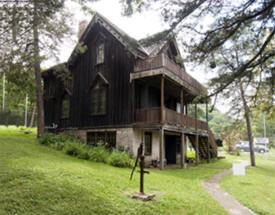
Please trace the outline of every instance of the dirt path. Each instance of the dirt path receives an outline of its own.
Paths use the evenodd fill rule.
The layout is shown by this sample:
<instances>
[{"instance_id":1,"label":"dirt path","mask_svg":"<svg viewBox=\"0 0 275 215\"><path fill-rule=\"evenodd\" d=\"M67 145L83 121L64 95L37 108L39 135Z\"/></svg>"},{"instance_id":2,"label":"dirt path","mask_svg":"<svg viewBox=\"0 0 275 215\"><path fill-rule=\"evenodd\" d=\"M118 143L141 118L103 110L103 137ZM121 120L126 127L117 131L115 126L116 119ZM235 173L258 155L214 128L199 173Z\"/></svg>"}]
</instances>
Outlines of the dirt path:
<instances>
[{"instance_id":1,"label":"dirt path","mask_svg":"<svg viewBox=\"0 0 275 215\"><path fill-rule=\"evenodd\" d=\"M232 173L232 169L228 169L230 170L225 170L215 175L211 178L203 181L204 188L210 193L213 198L217 201L232 215L254 215L256 214L249 209L242 205L232 196L228 193L223 190L220 185L219 182L223 177L231 173ZM246 166L250 164L246 162L245 162L242 163Z\"/></svg>"}]
</instances>

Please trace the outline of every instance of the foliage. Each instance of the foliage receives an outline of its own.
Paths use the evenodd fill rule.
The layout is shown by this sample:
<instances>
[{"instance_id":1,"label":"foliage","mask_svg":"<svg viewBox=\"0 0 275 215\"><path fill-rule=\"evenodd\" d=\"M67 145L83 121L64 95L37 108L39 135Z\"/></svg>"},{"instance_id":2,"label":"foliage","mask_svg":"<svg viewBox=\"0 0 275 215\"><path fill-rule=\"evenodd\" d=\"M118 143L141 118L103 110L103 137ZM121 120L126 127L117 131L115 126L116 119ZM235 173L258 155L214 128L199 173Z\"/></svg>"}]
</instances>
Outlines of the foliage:
<instances>
[{"instance_id":1,"label":"foliage","mask_svg":"<svg viewBox=\"0 0 275 215\"><path fill-rule=\"evenodd\" d=\"M24 118L23 114L20 114L16 112L14 112L7 110L4 111L0 110L0 124L3 125L23 125L24 123Z\"/></svg>"},{"instance_id":2,"label":"foliage","mask_svg":"<svg viewBox=\"0 0 275 215\"><path fill-rule=\"evenodd\" d=\"M16 65L21 70L34 72L36 93L37 114L38 136L39 138L44 131L44 112L42 83L40 63L50 56L56 56L58 45L62 40L70 31L70 26L68 23L69 16L68 12L64 10L65 1L63 0L50 1L26 0L20 1L5 1L0 4L1 16L0 21L1 31L0 42L1 46L0 55L0 64L3 68L5 72L10 72L10 66L11 62ZM15 80L19 80L17 75Z\"/></svg>"},{"instance_id":3,"label":"foliage","mask_svg":"<svg viewBox=\"0 0 275 215\"><path fill-rule=\"evenodd\" d=\"M92 146L88 152L89 156L89 160L96 162L108 163L107 162L107 160L110 155L110 151L103 146L101 145L94 147Z\"/></svg>"},{"instance_id":4,"label":"foliage","mask_svg":"<svg viewBox=\"0 0 275 215\"><path fill-rule=\"evenodd\" d=\"M115 150L113 150L113 151L109 157L108 159L108 163L113 166L120 167L129 167L129 168L133 167L133 158L129 155L130 154L126 152L122 152Z\"/></svg>"},{"instance_id":5,"label":"foliage","mask_svg":"<svg viewBox=\"0 0 275 215\"><path fill-rule=\"evenodd\" d=\"M128 215L141 214L145 215L158 214L171 214L175 215L184 214L194 214L203 215L207 214L216 215L220 215L227 214L225 210L205 191L201 185L202 179L208 178L217 173L222 169L231 167L231 163L225 159L185 169L174 169L163 171L151 169L149 175L145 175L145 193L156 193L155 201L151 202L139 202L129 196L139 191L139 178L136 174L131 182L129 179L131 169L116 168L102 163L90 162L65 155L60 152L38 144L35 138L35 134L25 135L16 128L12 129L0 127L0 146L2 153L0 157L0 182L1 186L0 205L0 214L18 214L22 215L37 214L49 214L53 215L70 214L96 214L104 215L121 214Z\"/></svg>"},{"instance_id":6,"label":"foliage","mask_svg":"<svg viewBox=\"0 0 275 215\"><path fill-rule=\"evenodd\" d=\"M51 145L55 144L59 142L64 142L65 144L73 141L74 139L73 137L69 135L59 134L58 135L53 133L44 133L39 140L39 142L43 145Z\"/></svg>"},{"instance_id":7,"label":"foliage","mask_svg":"<svg viewBox=\"0 0 275 215\"><path fill-rule=\"evenodd\" d=\"M74 138L73 136L61 134L44 133L38 141L43 145L49 146L55 149L59 150L63 150L64 153L81 159L97 162L107 163L114 166L121 167L132 167L133 159L128 153L115 150L111 151L104 147L103 143L98 143L98 146L89 146L79 140Z\"/></svg>"},{"instance_id":8,"label":"foliage","mask_svg":"<svg viewBox=\"0 0 275 215\"><path fill-rule=\"evenodd\" d=\"M136 11L149 8L160 12L164 22L168 23L170 26L166 34L162 35L162 40L166 40L171 32L176 33L182 40L184 53L188 53L187 59L201 63L209 64L212 69L216 66L216 55L220 53L232 44L230 40L238 41L239 45L243 51L246 51L241 63L235 66L234 71L229 73L227 69L223 75L218 75L211 80L216 83L212 86L212 90L208 97L216 95L232 85L235 80L244 77L248 78L256 74L261 74L262 80L266 88L264 95L262 108L266 110L273 108L274 98L274 77L273 66L269 62L275 57L274 40L275 31L274 24L275 19L274 12L275 1L271 0L249 0L232 2L227 0L216 1L212 0L185 1L179 0L172 1L168 0L145 0L141 1L131 0L122 0L123 7L126 15L130 15ZM208 23L204 22L206 17ZM260 71L257 66L261 66ZM155 40L159 41L159 38Z\"/></svg>"}]
</instances>

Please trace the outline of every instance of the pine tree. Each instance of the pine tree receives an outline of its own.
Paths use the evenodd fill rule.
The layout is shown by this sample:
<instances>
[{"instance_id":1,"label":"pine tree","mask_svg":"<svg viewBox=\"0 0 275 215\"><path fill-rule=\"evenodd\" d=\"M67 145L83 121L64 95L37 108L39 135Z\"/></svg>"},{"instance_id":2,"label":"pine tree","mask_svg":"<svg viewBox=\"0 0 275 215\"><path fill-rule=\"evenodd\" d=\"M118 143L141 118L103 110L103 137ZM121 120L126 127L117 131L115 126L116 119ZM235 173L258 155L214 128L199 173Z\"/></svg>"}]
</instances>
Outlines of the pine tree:
<instances>
[{"instance_id":1,"label":"pine tree","mask_svg":"<svg viewBox=\"0 0 275 215\"><path fill-rule=\"evenodd\" d=\"M36 87L36 100L38 116L38 137L40 137L44 130L44 118L43 93L41 75L41 62L50 56L56 56L58 44L59 44L64 36L71 32L67 22L68 12L65 11L64 0L50 0L46 1L38 0L11 0L0 3L0 9L1 15L0 21L1 31L0 42L3 48L1 51L0 65L7 70L7 66L16 62L16 65L27 71L34 71Z\"/></svg>"}]
</instances>

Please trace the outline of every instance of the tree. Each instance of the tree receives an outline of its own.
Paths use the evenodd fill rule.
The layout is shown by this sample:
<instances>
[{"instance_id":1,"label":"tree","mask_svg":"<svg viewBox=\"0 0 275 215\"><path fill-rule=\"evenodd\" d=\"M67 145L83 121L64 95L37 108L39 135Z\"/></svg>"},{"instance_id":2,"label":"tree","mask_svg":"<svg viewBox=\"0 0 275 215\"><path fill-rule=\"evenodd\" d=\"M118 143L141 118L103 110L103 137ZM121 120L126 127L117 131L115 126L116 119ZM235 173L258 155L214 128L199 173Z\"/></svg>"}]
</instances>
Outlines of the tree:
<instances>
[{"instance_id":1,"label":"tree","mask_svg":"<svg viewBox=\"0 0 275 215\"><path fill-rule=\"evenodd\" d=\"M40 137L44 130L44 120L43 95L40 62L49 56L56 56L57 50L55 47L57 47L63 37L71 31L67 24L66 18L65 13L64 6L64 0L49 1L31 0L21 0L15 1L11 0L0 3L1 15L0 22L1 30L0 43L5 48L2 52L0 64L6 67L12 63L16 63L22 68L27 71L34 71L35 76L36 98L38 117L38 137Z\"/></svg>"},{"instance_id":2,"label":"tree","mask_svg":"<svg viewBox=\"0 0 275 215\"><path fill-rule=\"evenodd\" d=\"M273 39L275 34L275 28L274 24L275 20L274 10L275 0L247 0L234 2L226 0L188 0L184 1L180 0L176 0L172 1L168 0L122 0L125 15L130 15L134 12L143 10L151 7L160 11L164 21L170 25L169 29L163 33L161 39L165 39L172 31L180 36L183 35L189 35L184 37L183 44L185 52L189 54L188 59L192 61L205 62L209 62L212 68L216 67L215 57L216 53L227 47L229 40L236 36L240 30L246 27L249 35L254 38L253 49L253 55L248 55L244 60L234 71L226 75L216 77L216 84L212 91L208 96L209 97L219 94L233 83L237 79L251 76L259 65L263 65L275 56L275 51ZM274 64L268 69L260 71L267 77L266 82L274 94L274 83L275 75ZM266 106L272 107L274 103L274 95L271 102L265 102ZM205 25L205 18L211 21L211 25ZM160 37L151 40L151 41L160 40ZM242 42L244 46L247 41L244 40ZM274 48L267 48L271 46Z\"/></svg>"},{"instance_id":3,"label":"tree","mask_svg":"<svg viewBox=\"0 0 275 215\"><path fill-rule=\"evenodd\" d=\"M265 61L265 65L255 66L255 71L248 76L240 77L236 78L232 84L227 89L223 91L224 98L230 99L231 111L233 111L235 115L239 115L243 113L246 122L247 132L250 147L250 151L251 165L255 167L255 161L253 140L251 120L251 108L257 105L259 98L257 93L261 90L264 85L262 83L261 73L264 69L264 66L270 67ZM226 47L219 51L217 57L217 67L216 71L219 77L211 80L211 85L215 85L220 84L220 77L223 77L227 81L227 77L232 75L237 69L241 67L246 58L249 58L249 55L253 55L255 51L254 48L254 37L249 34L246 26L235 34L229 42Z\"/></svg>"}]
</instances>

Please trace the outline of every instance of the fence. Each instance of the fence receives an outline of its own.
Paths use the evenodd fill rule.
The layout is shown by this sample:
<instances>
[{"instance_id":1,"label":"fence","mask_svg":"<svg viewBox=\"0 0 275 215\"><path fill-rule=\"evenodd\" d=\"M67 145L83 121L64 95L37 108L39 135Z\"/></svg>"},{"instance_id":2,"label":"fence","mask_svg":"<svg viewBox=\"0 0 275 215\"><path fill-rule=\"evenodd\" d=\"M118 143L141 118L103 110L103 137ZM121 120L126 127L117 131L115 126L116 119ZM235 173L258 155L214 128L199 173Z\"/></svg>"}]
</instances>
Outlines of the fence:
<instances>
[{"instance_id":1,"label":"fence","mask_svg":"<svg viewBox=\"0 0 275 215\"><path fill-rule=\"evenodd\" d=\"M24 111L8 110L0 110L0 125L10 126L8 125L24 126L25 124L25 113ZM37 115L36 113L28 112L27 115L27 126L30 126L35 127L36 125L36 121Z\"/></svg>"}]
</instances>

